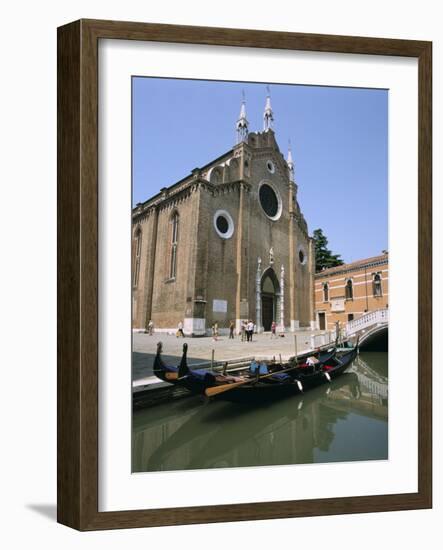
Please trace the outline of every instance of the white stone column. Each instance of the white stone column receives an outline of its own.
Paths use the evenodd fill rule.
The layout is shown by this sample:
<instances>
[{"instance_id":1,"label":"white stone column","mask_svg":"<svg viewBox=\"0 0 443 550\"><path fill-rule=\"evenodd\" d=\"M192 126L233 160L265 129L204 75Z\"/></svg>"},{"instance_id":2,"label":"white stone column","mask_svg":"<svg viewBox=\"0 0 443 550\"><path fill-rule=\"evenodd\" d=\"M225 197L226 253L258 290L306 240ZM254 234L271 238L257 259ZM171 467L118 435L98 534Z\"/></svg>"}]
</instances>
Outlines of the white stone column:
<instances>
[{"instance_id":1,"label":"white stone column","mask_svg":"<svg viewBox=\"0 0 443 550\"><path fill-rule=\"evenodd\" d=\"M280 332L285 332L284 313L284 278L285 274L284 267L282 264L281 268L280 279Z\"/></svg>"},{"instance_id":2,"label":"white stone column","mask_svg":"<svg viewBox=\"0 0 443 550\"><path fill-rule=\"evenodd\" d=\"M262 328L261 305L261 259L262 258L258 257L257 265L256 280L256 318L255 322L257 329L258 333L262 332Z\"/></svg>"}]
</instances>

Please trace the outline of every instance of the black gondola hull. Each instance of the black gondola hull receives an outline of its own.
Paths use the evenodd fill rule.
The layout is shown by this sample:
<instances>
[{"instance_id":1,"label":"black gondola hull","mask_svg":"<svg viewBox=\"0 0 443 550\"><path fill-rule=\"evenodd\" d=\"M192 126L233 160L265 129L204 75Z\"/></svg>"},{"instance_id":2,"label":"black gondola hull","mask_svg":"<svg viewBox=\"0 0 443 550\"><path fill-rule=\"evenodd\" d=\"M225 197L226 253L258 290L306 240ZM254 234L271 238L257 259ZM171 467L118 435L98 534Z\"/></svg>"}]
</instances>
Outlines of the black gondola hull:
<instances>
[{"instance_id":1,"label":"black gondola hull","mask_svg":"<svg viewBox=\"0 0 443 550\"><path fill-rule=\"evenodd\" d=\"M337 365L327 370L322 369L317 372L304 374L302 369L296 369L290 379L280 382L270 379L265 380L237 387L215 395L213 398L239 403L249 403L257 404L285 398L296 395L323 384L329 383L329 380L337 377L344 373L351 365L357 354L357 348L345 354L340 359L336 360Z\"/></svg>"}]
</instances>

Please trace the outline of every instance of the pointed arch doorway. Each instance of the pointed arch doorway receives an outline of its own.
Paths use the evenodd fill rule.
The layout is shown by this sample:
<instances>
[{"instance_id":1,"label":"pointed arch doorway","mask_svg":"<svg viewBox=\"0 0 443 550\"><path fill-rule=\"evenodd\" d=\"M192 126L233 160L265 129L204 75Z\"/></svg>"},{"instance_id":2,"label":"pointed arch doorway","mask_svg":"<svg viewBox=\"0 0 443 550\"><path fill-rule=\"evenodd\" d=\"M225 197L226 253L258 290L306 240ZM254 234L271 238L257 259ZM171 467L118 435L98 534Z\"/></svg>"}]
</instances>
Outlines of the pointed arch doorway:
<instances>
[{"instance_id":1,"label":"pointed arch doorway","mask_svg":"<svg viewBox=\"0 0 443 550\"><path fill-rule=\"evenodd\" d=\"M278 324L278 315L280 304L280 286L277 277L273 268L268 268L263 274L261 281L261 302L262 324L264 331L270 331L272 322L274 321Z\"/></svg>"}]
</instances>

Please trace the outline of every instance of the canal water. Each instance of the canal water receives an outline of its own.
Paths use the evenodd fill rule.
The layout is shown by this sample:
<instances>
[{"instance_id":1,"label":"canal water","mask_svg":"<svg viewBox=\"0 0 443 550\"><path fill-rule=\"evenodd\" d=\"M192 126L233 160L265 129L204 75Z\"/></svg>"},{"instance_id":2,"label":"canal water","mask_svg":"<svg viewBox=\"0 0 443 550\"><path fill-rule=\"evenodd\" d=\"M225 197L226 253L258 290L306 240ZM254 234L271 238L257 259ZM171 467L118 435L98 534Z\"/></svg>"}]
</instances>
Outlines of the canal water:
<instances>
[{"instance_id":1,"label":"canal water","mask_svg":"<svg viewBox=\"0 0 443 550\"><path fill-rule=\"evenodd\" d=\"M347 372L331 382L302 394L261 406L241 405L220 401L206 402L199 396L186 397L134 412L132 460L133 472L159 471L333 462L342 461L379 460L388 459L388 354L379 352L362 352Z\"/></svg>"}]
</instances>

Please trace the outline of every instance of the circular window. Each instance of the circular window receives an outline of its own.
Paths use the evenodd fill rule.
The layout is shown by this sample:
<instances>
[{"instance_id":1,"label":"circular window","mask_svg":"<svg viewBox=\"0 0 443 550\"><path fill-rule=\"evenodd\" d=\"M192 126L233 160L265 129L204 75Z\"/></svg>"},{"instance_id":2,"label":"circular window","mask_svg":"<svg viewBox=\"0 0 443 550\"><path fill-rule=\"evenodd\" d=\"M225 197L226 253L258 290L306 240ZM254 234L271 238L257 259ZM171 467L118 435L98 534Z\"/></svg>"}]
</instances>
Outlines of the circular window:
<instances>
[{"instance_id":1,"label":"circular window","mask_svg":"<svg viewBox=\"0 0 443 550\"><path fill-rule=\"evenodd\" d=\"M302 265L306 264L307 259L306 254L304 249L300 246L298 250L298 254L299 260Z\"/></svg>"},{"instance_id":2,"label":"circular window","mask_svg":"<svg viewBox=\"0 0 443 550\"><path fill-rule=\"evenodd\" d=\"M228 231L229 227L229 223L227 219L222 215L219 215L216 220L216 225L219 232L225 235Z\"/></svg>"},{"instance_id":3,"label":"circular window","mask_svg":"<svg viewBox=\"0 0 443 550\"><path fill-rule=\"evenodd\" d=\"M222 238L226 239L230 238L233 234L234 230L234 223L232 218L228 212L223 210L218 210L214 216L214 227L218 235Z\"/></svg>"},{"instance_id":4,"label":"circular window","mask_svg":"<svg viewBox=\"0 0 443 550\"><path fill-rule=\"evenodd\" d=\"M259 189L259 198L260 204L267 216L273 220L277 220L280 216L281 212L281 200L276 190L272 186L267 183L262 183Z\"/></svg>"},{"instance_id":5,"label":"circular window","mask_svg":"<svg viewBox=\"0 0 443 550\"><path fill-rule=\"evenodd\" d=\"M275 167L274 163L270 160L268 160L266 166L267 164L267 170L268 168L269 172L273 174L275 171Z\"/></svg>"}]
</instances>

